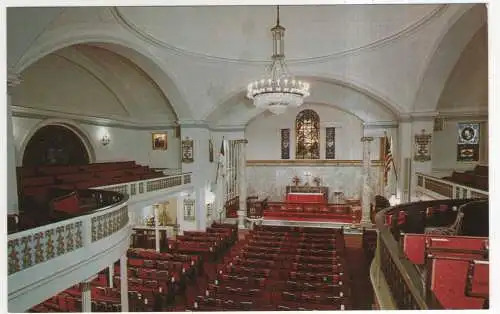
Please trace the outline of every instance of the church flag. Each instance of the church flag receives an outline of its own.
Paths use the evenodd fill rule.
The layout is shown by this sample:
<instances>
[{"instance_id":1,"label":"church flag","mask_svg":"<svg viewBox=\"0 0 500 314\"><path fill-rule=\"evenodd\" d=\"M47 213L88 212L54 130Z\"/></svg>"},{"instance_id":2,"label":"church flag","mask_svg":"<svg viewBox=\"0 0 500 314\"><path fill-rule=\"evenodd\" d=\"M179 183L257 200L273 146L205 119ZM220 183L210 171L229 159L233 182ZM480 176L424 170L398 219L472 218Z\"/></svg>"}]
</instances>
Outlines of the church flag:
<instances>
[{"instance_id":1,"label":"church flag","mask_svg":"<svg viewBox=\"0 0 500 314\"><path fill-rule=\"evenodd\" d=\"M217 184L219 175L220 173L221 177L224 177L224 170L225 164L224 166L225 161L224 142L224 138L222 138L218 161L217 167L216 178L216 182Z\"/></svg>"},{"instance_id":2,"label":"church flag","mask_svg":"<svg viewBox=\"0 0 500 314\"><path fill-rule=\"evenodd\" d=\"M384 164L384 182L386 186L388 182L388 174L391 169L391 165L394 170L394 174L397 181L397 175L395 166L391 149L391 144L389 139L386 135L385 138L385 143Z\"/></svg>"}]
</instances>

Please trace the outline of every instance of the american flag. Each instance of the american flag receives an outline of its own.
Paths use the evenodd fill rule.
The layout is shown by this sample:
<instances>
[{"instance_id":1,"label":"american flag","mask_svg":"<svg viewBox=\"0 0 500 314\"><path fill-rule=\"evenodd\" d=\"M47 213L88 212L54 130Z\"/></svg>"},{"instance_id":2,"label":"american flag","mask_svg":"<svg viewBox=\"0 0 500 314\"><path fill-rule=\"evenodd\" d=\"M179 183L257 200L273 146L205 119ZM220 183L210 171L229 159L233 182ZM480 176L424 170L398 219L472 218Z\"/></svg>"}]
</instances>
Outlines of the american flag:
<instances>
[{"instance_id":1,"label":"american flag","mask_svg":"<svg viewBox=\"0 0 500 314\"><path fill-rule=\"evenodd\" d=\"M391 144L389 139L386 135L385 138L385 143L384 164L384 182L387 186L388 180L388 174L391 170L391 166L393 167L395 176L397 181L397 175L395 167L392 153L391 148Z\"/></svg>"}]
</instances>

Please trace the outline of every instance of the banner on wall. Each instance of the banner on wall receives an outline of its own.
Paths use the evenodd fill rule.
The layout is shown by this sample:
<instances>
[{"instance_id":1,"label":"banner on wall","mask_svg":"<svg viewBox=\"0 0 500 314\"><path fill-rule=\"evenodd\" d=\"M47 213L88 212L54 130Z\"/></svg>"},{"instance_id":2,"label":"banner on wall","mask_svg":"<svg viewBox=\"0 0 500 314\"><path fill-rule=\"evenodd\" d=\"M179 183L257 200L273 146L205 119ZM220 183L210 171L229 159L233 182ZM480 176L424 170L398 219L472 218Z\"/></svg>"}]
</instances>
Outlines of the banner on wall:
<instances>
[{"instance_id":1,"label":"banner on wall","mask_svg":"<svg viewBox=\"0 0 500 314\"><path fill-rule=\"evenodd\" d=\"M457 161L479 161L479 150L480 128L480 123L458 123L457 128L458 133L457 152Z\"/></svg>"},{"instance_id":2,"label":"banner on wall","mask_svg":"<svg viewBox=\"0 0 500 314\"><path fill-rule=\"evenodd\" d=\"M290 129L281 129L281 159L290 159Z\"/></svg>"},{"instance_id":3,"label":"banner on wall","mask_svg":"<svg viewBox=\"0 0 500 314\"><path fill-rule=\"evenodd\" d=\"M335 159L335 127L326 127L326 143L325 148L326 146L325 153L325 159Z\"/></svg>"}]
</instances>

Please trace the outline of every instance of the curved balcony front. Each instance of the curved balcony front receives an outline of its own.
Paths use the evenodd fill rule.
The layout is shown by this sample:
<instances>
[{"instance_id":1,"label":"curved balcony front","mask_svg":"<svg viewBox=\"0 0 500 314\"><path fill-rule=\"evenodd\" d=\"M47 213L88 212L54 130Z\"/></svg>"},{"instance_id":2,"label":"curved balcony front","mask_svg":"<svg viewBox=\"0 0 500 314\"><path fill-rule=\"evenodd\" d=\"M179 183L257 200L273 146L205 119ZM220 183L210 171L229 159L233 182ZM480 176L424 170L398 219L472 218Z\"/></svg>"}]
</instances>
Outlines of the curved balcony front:
<instances>
[{"instance_id":1,"label":"curved balcony front","mask_svg":"<svg viewBox=\"0 0 500 314\"><path fill-rule=\"evenodd\" d=\"M127 251L130 242L131 226L129 222L128 207L128 196L116 192L99 190L87 191L79 191L85 194L90 192L96 203L96 208L85 212L79 216L31 229L8 235L8 312L22 312L58 293L70 286L78 283L94 275L120 258Z\"/></svg>"}]
</instances>

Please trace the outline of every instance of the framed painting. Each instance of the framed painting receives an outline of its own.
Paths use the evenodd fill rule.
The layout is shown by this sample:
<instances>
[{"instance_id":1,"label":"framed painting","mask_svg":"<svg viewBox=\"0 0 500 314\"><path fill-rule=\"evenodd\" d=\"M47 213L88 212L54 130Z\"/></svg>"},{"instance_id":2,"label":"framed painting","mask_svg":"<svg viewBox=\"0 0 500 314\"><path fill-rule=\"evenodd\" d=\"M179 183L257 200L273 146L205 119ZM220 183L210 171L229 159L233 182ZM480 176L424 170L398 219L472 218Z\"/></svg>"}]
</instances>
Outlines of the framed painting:
<instances>
[{"instance_id":1,"label":"framed painting","mask_svg":"<svg viewBox=\"0 0 500 314\"><path fill-rule=\"evenodd\" d=\"M168 145L167 144L167 133L152 133L152 144L153 150L167 150Z\"/></svg>"},{"instance_id":2,"label":"framed painting","mask_svg":"<svg viewBox=\"0 0 500 314\"><path fill-rule=\"evenodd\" d=\"M193 144L193 140L187 139L182 141L182 162L185 163L190 163L194 162L193 148L194 142Z\"/></svg>"}]
</instances>

